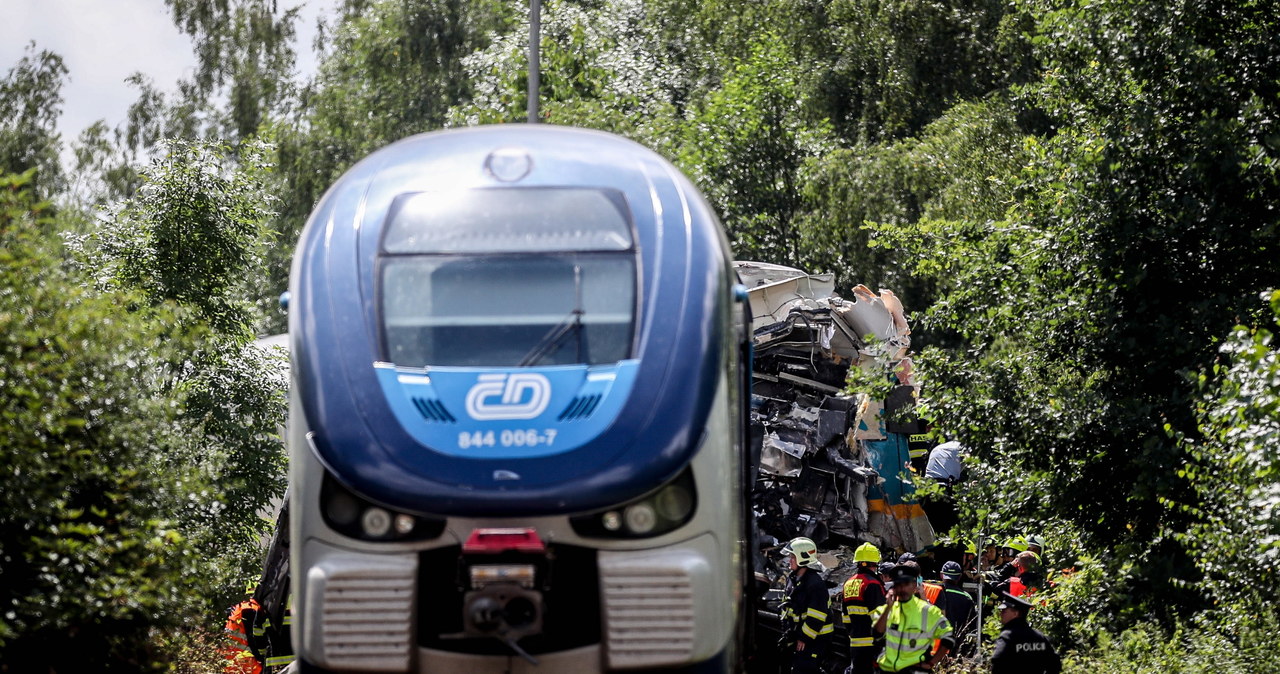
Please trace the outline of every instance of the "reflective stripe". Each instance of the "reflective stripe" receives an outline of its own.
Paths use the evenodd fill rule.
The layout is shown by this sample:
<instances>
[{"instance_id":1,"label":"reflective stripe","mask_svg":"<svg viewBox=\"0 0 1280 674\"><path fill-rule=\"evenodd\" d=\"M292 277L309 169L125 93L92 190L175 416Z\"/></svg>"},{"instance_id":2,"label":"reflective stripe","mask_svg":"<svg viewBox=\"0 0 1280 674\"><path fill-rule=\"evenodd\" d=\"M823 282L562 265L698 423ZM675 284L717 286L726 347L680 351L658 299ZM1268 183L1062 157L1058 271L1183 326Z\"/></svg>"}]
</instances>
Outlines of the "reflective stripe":
<instances>
[{"instance_id":1,"label":"reflective stripe","mask_svg":"<svg viewBox=\"0 0 1280 674\"><path fill-rule=\"evenodd\" d=\"M846 607L846 612L850 615L870 615L870 609L864 606L851 606Z\"/></svg>"},{"instance_id":2,"label":"reflective stripe","mask_svg":"<svg viewBox=\"0 0 1280 674\"><path fill-rule=\"evenodd\" d=\"M818 636L818 632L815 631L806 624L801 627L803 633L810 638L815 638Z\"/></svg>"},{"instance_id":3,"label":"reflective stripe","mask_svg":"<svg viewBox=\"0 0 1280 674\"><path fill-rule=\"evenodd\" d=\"M268 658L266 664L271 667L286 665L295 660L295 656L291 654L284 656L276 656Z\"/></svg>"},{"instance_id":4,"label":"reflective stripe","mask_svg":"<svg viewBox=\"0 0 1280 674\"><path fill-rule=\"evenodd\" d=\"M918 602L922 605L918 623L902 609L903 604L895 604L885 635L886 641L885 648L878 660L883 671L901 671L915 666L924 660L934 640L950 634L951 629L940 609L918 598L913 598L908 602ZM930 619L936 612L936 619Z\"/></svg>"},{"instance_id":5,"label":"reflective stripe","mask_svg":"<svg viewBox=\"0 0 1280 674\"><path fill-rule=\"evenodd\" d=\"M827 613L818 609L814 608L809 608L806 613L807 616L815 618L819 620L825 621L827 618Z\"/></svg>"},{"instance_id":6,"label":"reflective stripe","mask_svg":"<svg viewBox=\"0 0 1280 674\"><path fill-rule=\"evenodd\" d=\"M850 637L850 647L870 647L874 645L874 639L871 637Z\"/></svg>"},{"instance_id":7,"label":"reflective stripe","mask_svg":"<svg viewBox=\"0 0 1280 674\"><path fill-rule=\"evenodd\" d=\"M822 627L819 633L822 634L829 634L833 633L834 629L834 624L827 624Z\"/></svg>"}]
</instances>

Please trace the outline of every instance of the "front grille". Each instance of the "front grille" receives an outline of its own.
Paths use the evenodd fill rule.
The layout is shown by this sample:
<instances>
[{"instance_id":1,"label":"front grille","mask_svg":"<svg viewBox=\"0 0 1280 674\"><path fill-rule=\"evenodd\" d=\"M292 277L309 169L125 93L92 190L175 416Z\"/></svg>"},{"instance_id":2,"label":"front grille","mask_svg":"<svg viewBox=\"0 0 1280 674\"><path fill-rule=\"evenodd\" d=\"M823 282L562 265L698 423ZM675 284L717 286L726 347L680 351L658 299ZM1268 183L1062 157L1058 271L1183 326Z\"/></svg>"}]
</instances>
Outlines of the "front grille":
<instances>
[{"instance_id":1,"label":"front grille","mask_svg":"<svg viewBox=\"0 0 1280 674\"><path fill-rule=\"evenodd\" d=\"M558 416L558 421L566 421L584 419L589 418L601 401L603 396L599 394L576 396L566 407L564 411Z\"/></svg>"},{"instance_id":2,"label":"front grille","mask_svg":"<svg viewBox=\"0 0 1280 674\"><path fill-rule=\"evenodd\" d=\"M336 556L326 560L312 570L310 593L319 603L308 608L308 618L319 621L323 666L333 669L358 670L405 670L409 665L413 640L414 596L416 567L415 558L371 558L363 556Z\"/></svg>"},{"instance_id":3,"label":"front grille","mask_svg":"<svg viewBox=\"0 0 1280 674\"><path fill-rule=\"evenodd\" d=\"M455 423L456 419L444 406L438 399L415 396L411 398L414 405L426 421L448 423Z\"/></svg>"},{"instance_id":4,"label":"front grille","mask_svg":"<svg viewBox=\"0 0 1280 674\"><path fill-rule=\"evenodd\" d=\"M602 568L601 573L607 648L610 665L617 668L649 667L687 662L693 654L695 626L694 593L692 579L682 566L640 565L621 565L614 568Z\"/></svg>"}]
</instances>

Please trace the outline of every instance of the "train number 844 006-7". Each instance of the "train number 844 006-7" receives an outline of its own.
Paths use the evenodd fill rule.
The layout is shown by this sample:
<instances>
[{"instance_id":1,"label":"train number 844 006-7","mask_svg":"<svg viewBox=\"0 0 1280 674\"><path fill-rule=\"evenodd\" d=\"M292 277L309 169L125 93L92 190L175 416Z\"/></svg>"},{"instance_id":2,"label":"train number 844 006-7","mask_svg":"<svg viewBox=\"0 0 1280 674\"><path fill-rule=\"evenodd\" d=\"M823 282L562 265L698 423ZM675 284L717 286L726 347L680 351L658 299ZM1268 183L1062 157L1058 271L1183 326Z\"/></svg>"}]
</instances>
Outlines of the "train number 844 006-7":
<instances>
[{"instance_id":1,"label":"train number 844 006-7","mask_svg":"<svg viewBox=\"0 0 1280 674\"><path fill-rule=\"evenodd\" d=\"M499 432L491 431L485 431L463 432L458 434L458 447L462 449L500 446L504 447L541 446L552 446L557 433L556 429L545 429L540 431L536 429L525 429L515 430L507 429Z\"/></svg>"}]
</instances>

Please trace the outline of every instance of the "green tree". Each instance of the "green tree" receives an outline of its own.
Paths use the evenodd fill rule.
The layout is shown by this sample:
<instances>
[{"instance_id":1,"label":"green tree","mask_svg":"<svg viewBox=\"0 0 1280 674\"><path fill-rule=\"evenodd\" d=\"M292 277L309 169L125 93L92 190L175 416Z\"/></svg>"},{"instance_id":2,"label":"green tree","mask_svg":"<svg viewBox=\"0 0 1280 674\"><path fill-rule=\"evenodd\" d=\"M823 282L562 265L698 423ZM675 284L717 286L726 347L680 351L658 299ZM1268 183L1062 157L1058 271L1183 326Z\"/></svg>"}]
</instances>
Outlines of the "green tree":
<instances>
[{"instance_id":1,"label":"green tree","mask_svg":"<svg viewBox=\"0 0 1280 674\"><path fill-rule=\"evenodd\" d=\"M0 459L0 657L8 671L161 671L169 655L156 649L155 633L174 631L186 616L197 612L185 579L203 577L204 568L177 515L188 507L184 502L208 490L199 472L167 457L196 454L176 410L183 398L164 383L179 342L166 325L176 317L165 308L152 315L119 312L118 303L128 297L99 294L66 269L46 203L36 203L28 174L0 179L0 382L0 440L5 448Z\"/></svg>"},{"instance_id":2,"label":"green tree","mask_svg":"<svg viewBox=\"0 0 1280 674\"><path fill-rule=\"evenodd\" d=\"M1043 80L1020 90L1019 104L1044 111L1051 131L1027 138L1025 168L1011 176L1012 198L1003 218L985 222L942 220L911 227L886 227L885 236L914 262L913 273L938 281L940 292L929 319L963 337L965 348L927 353L928 400L944 432L963 439L1006 478L993 506L1014 523L1061 517L1074 524L1084 546L1102 551L1115 579L1110 595L1111 629L1154 616L1168 623L1199 600L1175 580L1197 577L1175 533L1194 523L1194 513L1166 509L1160 501L1189 502L1194 492L1182 473L1185 454L1169 432L1195 437L1195 374L1211 366L1226 325L1258 316L1258 292L1280 284L1274 261L1280 184L1276 152L1276 15L1253 3L1032 2L1019 5L1038 22L1031 41L1045 70Z\"/></svg>"},{"instance_id":3,"label":"green tree","mask_svg":"<svg viewBox=\"0 0 1280 674\"><path fill-rule=\"evenodd\" d=\"M20 174L35 168L29 188L42 198L50 198L62 189L64 178L59 159L61 142L57 127L63 101L61 90L68 71L61 57L47 50L38 50L34 42L28 45L23 57L11 68L0 82L0 173Z\"/></svg>"},{"instance_id":4,"label":"green tree","mask_svg":"<svg viewBox=\"0 0 1280 674\"><path fill-rule=\"evenodd\" d=\"M285 457L277 430L283 426L285 380L279 355L270 354L251 344L254 333L253 294L263 281L263 250L270 241L269 219L273 216L265 186L269 147L247 144L234 163L227 148L203 142L172 141L168 153L143 172L144 184L136 196L107 218L98 231L74 241L83 268L97 272L100 285L138 297L134 310L144 314L157 307L178 306L187 317L172 328L183 337L184 350L170 355L167 385L184 397L179 416L197 442L189 452L170 454L169 462L198 469L211 487L175 514L210 565L201 580L202 596L211 603L224 603L260 561L257 552L271 506L285 492Z\"/></svg>"}]
</instances>

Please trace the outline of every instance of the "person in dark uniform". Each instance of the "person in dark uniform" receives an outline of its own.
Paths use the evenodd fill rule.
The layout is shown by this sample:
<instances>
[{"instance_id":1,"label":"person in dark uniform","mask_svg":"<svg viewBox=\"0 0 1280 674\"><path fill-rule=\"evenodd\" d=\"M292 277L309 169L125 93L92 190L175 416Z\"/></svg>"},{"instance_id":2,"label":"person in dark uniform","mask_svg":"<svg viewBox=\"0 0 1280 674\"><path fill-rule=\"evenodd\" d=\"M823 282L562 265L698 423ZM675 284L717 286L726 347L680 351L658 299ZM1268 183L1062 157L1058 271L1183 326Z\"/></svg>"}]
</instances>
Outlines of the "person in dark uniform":
<instances>
[{"instance_id":1,"label":"person in dark uniform","mask_svg":"<svg viewBox=\"0 0 1280 674\"><path fill-rule=\"evenodd\" d=\"M971 659L976 653L976 611L974 599L962 589L961 582L963 571L961 565L954 561L948 561L943 566L941 571L944 581L943 590L935 603L943 612L953 629L953 635L958 644L958 654Z\"/></svg>"},{"instance_id":2,"label":"person in dark uniform","mask_svg":"<svg viewBox=\"0 0 1280 674\"><path fill-rule=\"evenodd\" d=\"M1004 628L996 640L991 661L993 674L1060 674L1062 667L1061 660L1047 637L1041 632L1030 627L1026 617L1032 606L1028 601L1002 592L997 603L998 616Z\"/></svg>"},{"instance_id":3,"label":"person in dark uniform","mask_svg":"<svg viewBox=\"0 0 1280 674\"><path fill-rule=\"evenodd\" d=\"M854 559L858 571L847 580L842 589L842 600L849 639L851 658L850 674L873 674L878 650L875 646L870 614L874 610L885 603L885 592L877 570L882 555L873 543L863 543L855 552Z\"/></svg>"},{"instance_id":4,"label":"person in dark uniform","mask_svg":"<svg viewBox=\"0 0 1280 674\"><path fill-rule=\"evenodd\" d=\"M825 655L834 631L834 624L830 609L830 597L825 583L820 574L824 567L818 559L816 545L809 538L799 537L794 539L783 548L782 554L790 557L791 578L788 585L789 591L786 607L786 616L791 622L791 635L794 641L791 673L816 673L821 671L821 662Z\"/></svg>"}]
</instances>

